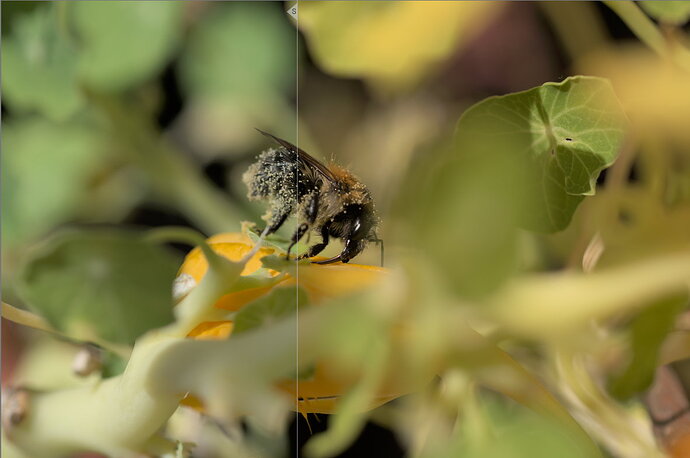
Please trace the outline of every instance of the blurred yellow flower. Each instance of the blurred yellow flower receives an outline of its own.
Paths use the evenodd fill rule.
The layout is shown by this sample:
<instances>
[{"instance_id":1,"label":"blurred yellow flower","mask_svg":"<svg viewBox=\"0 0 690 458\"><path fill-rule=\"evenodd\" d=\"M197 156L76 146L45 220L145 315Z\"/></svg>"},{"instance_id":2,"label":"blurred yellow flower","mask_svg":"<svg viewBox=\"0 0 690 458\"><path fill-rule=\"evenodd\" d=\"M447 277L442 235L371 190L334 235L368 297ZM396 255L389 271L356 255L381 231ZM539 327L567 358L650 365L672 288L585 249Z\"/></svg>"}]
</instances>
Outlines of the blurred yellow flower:
<instances>
[{"instance_id":1,"label":"blurred yellow flower","mask_svg":"<svg viewBox=\"0 0 690 458\"><path fill-rule=\"evenodd\" d=\"M327 265L307 264L299 266L299 286L305 290L312 304L318 304L326 300L338 297L364 289L379 282L386 273L386 268L353 264L333 264ZM342 372L334 372L327 361L316 364L312 376L307 380L284 380L276 385L282 390L299 399L298 404L300 413L332 413L339 397L356 382L358 377L354 374L350 377L343 377ZM297 284L296 278L287 273L278 281L268 286L237 291L224 296L216 303L214 307L235 311L268 293L277 286L285 287ZM253 249L253 242L247 235L240 233L226 233L211 237L206 241L215 252L234 261L238 261ZM233 321L200 322L187 336L198 339L226 339L232 336ZM200 249L196 247L188 254L179 271L179 275L189 275L198 284L208 269L208 265ZM257 274L262 267L261 258L275 253L276 249L269 247L262 247L247 263L241 275L246 276ZM374 408L402 394L391 388L387 382L369 407ZM200 409L203 403L191 395L183 400L183 404ZM266 274L273 277L280 275L278 271L266 269Z\"/></svg>"},{"instance_id":2,"label":"blurred yellow flower","mask_svg":"<svg viewBox=\"0 0 690 458\"><path fill-rule=\"evenodd\" d=\"M363 77L382 90L393 91L406 88L418 82L452 53L473 38L502 6L503 2L396 1L371 1L365 2L322 1L318 2L304 2L299 5L299 26L304 33L308 45L317 62L326 70L338 76L351 77Z\"/></svg>"},{"instance_id":3,"label":"blurred yellow flower","mask_svg":"<svg viewBox=\"0 0 690 458\"><path fill-rule=\"evenodd\" d=\"M663 138L668 136L683 140L687 145L690 141L690 131L687 127L687 121L690 117L690 76L687 71L639 46L630 46L611 49L606 49L587 56L580 61L578 66L583 73L597 74L610 79L616 94L634 125L637 132L660 134Z\"/></svg>"}]
</instances>

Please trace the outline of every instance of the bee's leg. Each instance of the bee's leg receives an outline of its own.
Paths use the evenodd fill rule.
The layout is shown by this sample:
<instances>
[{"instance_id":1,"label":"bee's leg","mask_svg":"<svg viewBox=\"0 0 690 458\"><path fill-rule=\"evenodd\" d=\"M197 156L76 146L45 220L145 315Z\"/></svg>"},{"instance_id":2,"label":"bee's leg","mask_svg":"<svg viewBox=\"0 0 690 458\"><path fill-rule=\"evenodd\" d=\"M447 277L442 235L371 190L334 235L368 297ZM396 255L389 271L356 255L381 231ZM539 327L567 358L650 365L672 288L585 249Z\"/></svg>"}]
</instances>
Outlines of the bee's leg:
<instances>
[{"instance_id":1,"label":"bee's leg","mask_svg":"<svg viewBox=\"0 0 690 458\"><path fill-rule=\"evenodd\" d=\"M302 238L309 228L309 225L306 223L302 223L297 229L293 235L291 240L291 244L289 246L287 250L287 259L289 260L291 248Z\"/></svg>"},{"instance_id":2,"label":"bee's leg","mask_svg":"<svg viewBox=\"0 0 690 458\"><path fill-rule=\"evenodd\" d=\"M305 211L307 219L310 225L313 225L315 221L318 214L318 210L319 196L317 192L312 193L310 201L306 208L306 211Z\"/></svg>"},{"instance_id":3,"label":"bee's leg","mask_svg":"<svg viewBox=\"0 0 690 458\"><path fill-rule=\"evenodd\" d=\"M313 192L310 197L309 202L305 210L305 214L308 222L311 227L316 220L318 213L319 193ZM310 239L310 233L307 238L307 244ZM314 256L312 255L307 255L307 257Z\"/></svg>"},{"instance_id":4,"label":"bee's leg","mask_svg":"<svg viewBox=\"0 0 690 458\"><path fill-rule=\"evenodd\" d=\"M272 221L268 227L266 235L274 234L283 224L286 220L290 213L290 211L283 211L279 213L278 217L272 219Z\"/></svg>"},{"instance_id":5,"label":"bee's leg","mask_svg":"<svg viewBox=\"0 0 690 458\"><path fill-rule=\"evenodd\" d=\"M324 225L321 229L320 234L322 238L322 242L312 246L307 253L300 258L309 258L317 255L327 247L329 240L329 232L328 225Z\"/></svg>"}]
</instances>

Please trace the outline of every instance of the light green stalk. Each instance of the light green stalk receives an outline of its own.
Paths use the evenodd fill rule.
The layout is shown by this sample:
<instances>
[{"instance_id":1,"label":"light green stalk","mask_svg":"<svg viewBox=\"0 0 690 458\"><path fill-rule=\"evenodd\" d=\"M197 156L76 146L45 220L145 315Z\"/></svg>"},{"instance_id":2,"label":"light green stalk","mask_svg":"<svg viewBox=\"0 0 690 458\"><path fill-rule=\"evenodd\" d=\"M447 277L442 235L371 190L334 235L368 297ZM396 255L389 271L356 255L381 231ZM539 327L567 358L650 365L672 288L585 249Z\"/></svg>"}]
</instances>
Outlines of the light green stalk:
<instances>
[{"instance_id":1,"label":"light green stalk","mask_svg":"<svg viewBox=\"0 0 690 458\"><path fill-rule=\"evenodd\" d=\"M681 46L669 46L669 44L655 24L651 20L633 1L627 0L607 0L603 2L619 16L639 39L645 44L661 56L670 58L687 71L690 71L690 50Z\"/></svg>"}]
</instances>

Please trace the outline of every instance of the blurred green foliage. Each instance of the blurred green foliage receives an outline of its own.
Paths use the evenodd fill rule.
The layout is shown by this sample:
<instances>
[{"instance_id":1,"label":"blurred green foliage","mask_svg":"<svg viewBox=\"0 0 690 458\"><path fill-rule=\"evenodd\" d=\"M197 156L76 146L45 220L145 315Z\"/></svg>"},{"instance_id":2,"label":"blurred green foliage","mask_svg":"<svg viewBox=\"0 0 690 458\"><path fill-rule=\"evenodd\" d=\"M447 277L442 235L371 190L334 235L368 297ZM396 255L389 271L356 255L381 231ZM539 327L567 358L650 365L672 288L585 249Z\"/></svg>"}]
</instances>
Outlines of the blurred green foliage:
<instances>
[{"instance_id":1,"label":"blurred green foliage","mask_svg":"<svg viewBox=\"0 0 690 458\"><path fill-rule=\"evenodd\" d=\"M20 295L30 307L48 320L56 329L77 340L101 342L130 345L147 330L163 326L173 321L171 296L169 290L179 265L179 259L164 248L145 242L139 234L123 232L101 231L84 232L74 231L57 235L31 254L17 281Z\"/></svg>"},{"instance_id":2,"label":"blurred green foliage","mask_svg":"<svg viewBox=\"0 0 690 458\"><path fill-rule=\"evenodd\" d=\"M4 103L23 111L35 111L52 119L63 120L71 116L84 105L84 99L77 86L77 67L78 54L64 31L59 30L53 8L44 6L36 9L32 14L17 17L12 35L5 39L2 57Z\"/></svg>"},{"instance_id":3,"label":"blurred green foliage","mask_svg":"<svg viewBox=\"0 0 690 458\"><path fill-rule=\"evenodd\" d=\"M291 402L274 389L289 374L312 382L318 362L327 361L334 377L356 381L342 389L329 430L312 438L306 450L321 457L344 451L362 429L379 394L416 393L370 414L396 433L415 456L528 457L621 455L661 456L640 402L660 363L688 352L668 345L688 305L690 221L689 55L685 25L690 14L689 2L617 2L611 8L640 40L624 49L609 39L588 4L548 5L548 20L570 56L538 46L552 37L534 17L538 5L497 2L302 2L295 22L278 2L3 2L2 85L5 123L2 162L4 291L70 340L95 342L107 348L97 404L91 391L63 391L48 382L34 404L42 422L16 425L30 447L126 453L161 453L175 448L159 436L132 430L134 416L151 431L163 431L183 392L203 400L206 414L232 429L242 417L250 427L242 440L223 435L231 454L258 454L282 446ZM316 157L337 157L389 200L378 199L388 270L351 266L308 266L271 255L258 272L240 278L241 266L217 259L201 283L193 282L174 308L170 290L180 259L140 231L120 229L153 208L208 233L238 231L242 219L259 213L246 202L239 174L265 142L252 128L262 127L297 143L314 145ZM500 56L512 52L525 68L538 67L539 59L567 60L569 66L512 92L495 81L521 81ZM296 278L297 288L278 286L234 313L213 306L220 296L278 284L268 268ZM365 291L312 303L301 281L328 292L337 285L323 271L356 283L374 271L383 278ZM213 343L186 339L194 322L234 321L232 338ZM202 170L211 160L227 168L212 177L228 189L219 189ZM203 237L183 231L165 241L199 244ZM573 46L575 31L593 31L586 47ZM65 226L105 223L115 228L63 230ZM265 243L279 252L290 242L278 235ZM536 41L504 48L512 36L529 36ZM124 398L133 417L101 414L120 411ZM41 343L29 355L51 355ZM377 249L356 259L378 261ZM94 439L91 435L117 429L118 434ZM183 432L202 426L184 423Z\"/></svg>"},{"instance_id":4,"label":"blurred green foliage","mask_svg":"<svg viewBox=\"0 0 690 458\"><path fill-rule=\"evenodd\" d=\"M293 314L298 307L301 308L309 305L308 295L300 288L284 287L279 287L274 289L268 294L260 298L238 311L234 319L233 334L243 333L255 328L269 325L273 322L279 321Z\"/></svg>"},{"instance_id":5,"label":"blurred green foliage","mask_svg":"<svg viewBox=\"0 0 690 458\"><path fill-rule=\"evenodd\" d=\"M465 417L463 427L456 436L456 443L446 451L428 455L436 458L461 456L472 458L550 458L556 456L571 458L581 458L595 456L590 450L582 446L580 441L566 429L556 423L522 407L502 402L489 396L484 396L477 400L480 404L479 411ZM478 434L476 423L481 423L487 429Z\"/></svg>"},{"instance_id":6,"label":"blurred green foliage","mask_svg":"<svg viewBox=\"0 0 690 458\"><path fill-rule=\"evenodd\" d=\"M640 6L651 16L662 22L677 25L682 25L690 19L690 4L686 1L670 1L657 0L653 1L643 1L639 2Z\"/></svg>"},{"instance_id":7,"label":"blurred green foliage","mask_svg":"<svg viewBox=\"0 0 690 458\"><path fill-rule=\"evenodd\" d=\"M608 390L615 397L622 400L629 400L637 394L646 390L652 384L658 364L658 357L661 347L669 332L673 330L677 317L688 305L688 294L682 293L660 300L655 304L647 308L634 317L630 325L631 357L626 366L620 373L610 378Z\"/></svg>"},{"instance_id":8,"label":"blurred green foliage","mask_svg":"<svg viewBox=\"0 0 690 458\"><path fill-rule=\"evenodd\" d=\"M6 153L2 155L3 176L2 187L4 197L2 241L10 246L28 242L51 228L76 215L85 200L84 192L105 157L103 140L88 124L76 122L53 123L44 118L35 116L5 121L3 145Z\"/></svg>"},{"instance_id":9,"label":"blurred green foliage","mask_svg":"<svg viewBox=\"0 0 690 458\"><path fill-rule=\"evenodd\" d=\"M67 8L65 15L72 15L67 19L72 21L74 39L79 45L78 69L81 82L96 90L113 91L121 91L142 83L158 74L173 55L182 33L182 14L185 3L164 1L160 2L143 1L141 2L76 2L64 5L56 4L57 8ZM62 33L70 33L66 30Z\"/></svg>"},{"instance_id":10,"label":"blurred green foliage","mask_svg":"<svg viewBox=\"0 0 690 458\"><path fill-rule=\"evenodd\" d=\"M180 77L185 92L192 97L212 99L220 98L224 103L251 104L254 100L266 97L266 93L277 94L291 90L295 85L296 47L290 25L276 8L270 3L255 4L244 2L232 2L218 6L214 14L209 16L203 27L196 28L189 37L179 64Z\"/></svg>"},{"instance_id":11,"label":"blurred green foliage","mask_svg":"<svg viewBox=\"0 0 690 458\"><path fill-rule=\"evenodd\" d=\"M289 27L276 5L243 3L190 5L180 2L142 2L105 2L3 3L3 18L13 18L3 29L3 89L7 138L3 158L3 190L14 198L7 201L2 237L7 247L19 249L62 223L73 221L96 222L117 222L127 217L138 203L151 202L177 208L180 199L194 199L197 207L210 206L206 201L227 202L224 212L235 221L245 212L216 193L211 185L192 176L199 172L185 165L187 159L178 150L164 154L175 165L152 164L150 149L160 141L155 123L161 109L162 71L173 62L191 114L181 113L181 131L195 125L199 117L216 130L204 130L212 140L221 131L221 150L226 152L237 146L238 136L259 143L250 126L284 122L288 95L294 90L296 50ZM235 119L248 119L236 136L222 137L231 122L217 106L232 106ZM202 211L191 219L202 227L220 230L219 220ZM165 182L181 182L180 197ZM125 123L136 119L138 133ZM251 105L258 97L264 102Z\"/></svg>"}]
</instances>

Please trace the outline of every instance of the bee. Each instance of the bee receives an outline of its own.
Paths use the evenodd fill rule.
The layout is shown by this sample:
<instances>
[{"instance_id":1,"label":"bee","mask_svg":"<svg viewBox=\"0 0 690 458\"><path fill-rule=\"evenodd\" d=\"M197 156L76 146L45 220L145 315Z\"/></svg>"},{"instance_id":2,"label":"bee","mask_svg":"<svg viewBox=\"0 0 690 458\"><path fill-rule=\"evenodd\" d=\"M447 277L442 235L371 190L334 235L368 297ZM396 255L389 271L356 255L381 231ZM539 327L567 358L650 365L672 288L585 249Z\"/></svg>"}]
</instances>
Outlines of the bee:
<instances>
[{"instance_id":1,"label":"bee","mask_svg":"<svg viewBox=\"0 0 690 458\"><path fill-rule=\"evenodd\" d=\"M371 195L367 187L346 169L335 165L326 166L296 146L271 134L257 129L261 133L276 142L280 146L263 152L242 176L248 188L248 199L253 200L266 200L270 206L263 218L269 224L264 231L266 236L278 230L290 215L296 214L300 223L291 238L287 253L288 258L294 245L311 230L318 231L322 241L312 246L298 259L314 257L327 247L330 238L340 239L344 245L341 253L329 259L314 262L320 264L340 262L346 263L362 252L369 242L379 243L381 250L381 259L383 263L383 241L376 236L378 220Z\"/></svg>"}]
</instances>

